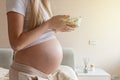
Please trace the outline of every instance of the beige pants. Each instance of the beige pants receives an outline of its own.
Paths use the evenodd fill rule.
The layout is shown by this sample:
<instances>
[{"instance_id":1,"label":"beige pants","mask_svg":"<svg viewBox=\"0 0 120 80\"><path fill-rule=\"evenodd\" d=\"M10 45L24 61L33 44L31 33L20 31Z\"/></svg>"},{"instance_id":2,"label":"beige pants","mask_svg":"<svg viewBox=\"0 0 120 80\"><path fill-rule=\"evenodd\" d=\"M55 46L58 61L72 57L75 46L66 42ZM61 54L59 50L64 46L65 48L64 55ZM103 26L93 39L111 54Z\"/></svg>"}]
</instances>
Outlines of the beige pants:
<instances>
[{"instance_id":1,"label":"beige pants","mask_svg":"<svg viewBox=\"0 0 120 80\"><path fill-rule=\"evenodd\" d=\"M49 75L42 72L32 67L25 65L14 62L12 63L14 64L12 64L10 69L9 76L10 79L8 80L53 80L52 77L51 73L50 75Z\"/></svg>"}]
</instances>

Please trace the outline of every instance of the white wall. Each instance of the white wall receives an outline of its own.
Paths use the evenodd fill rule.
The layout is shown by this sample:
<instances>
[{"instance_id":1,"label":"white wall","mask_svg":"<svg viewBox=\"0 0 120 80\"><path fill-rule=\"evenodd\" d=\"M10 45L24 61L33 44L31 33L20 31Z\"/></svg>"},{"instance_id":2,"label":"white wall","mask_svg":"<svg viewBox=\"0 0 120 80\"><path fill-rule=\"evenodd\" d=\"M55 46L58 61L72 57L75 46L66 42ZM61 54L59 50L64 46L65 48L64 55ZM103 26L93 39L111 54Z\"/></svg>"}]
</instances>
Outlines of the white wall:
<instances>
[{"instance_id":1,"label":"white wall","mask_svg":"<svg viewBox=\"0 0 120 80\"><path fill-rule=\"evenodd\" d=\"M98 67L104 68L105 70L114 75L120 75L120 4L119 6L120 0L52 0L52 6L54 14L54 15L61 14L67 14L73 17L82 16L83 19L80 28L76 29L76 31L69 33L58 33L57 36L61 43L63 47L71 47L75 50L76 54L75 53L76 62L76 66L83 66L83 59L84 57L88 57L90 59L90 63L95 64L97 68ZM89 40L94 41L96 41L96 45L89 45Z\"/></svg>"},{"instance_id":2,"label":"white wall","mask_svg":"<svg viewBox=\"0 0 120 80\"><path fill-rule=\"evenodd\" d=\"M6 0L0 0L0 47L9 47L8 37L7 34L7 29L6 16L5 11L6 9L5 4Z\"/></svg>"}]
</instances>

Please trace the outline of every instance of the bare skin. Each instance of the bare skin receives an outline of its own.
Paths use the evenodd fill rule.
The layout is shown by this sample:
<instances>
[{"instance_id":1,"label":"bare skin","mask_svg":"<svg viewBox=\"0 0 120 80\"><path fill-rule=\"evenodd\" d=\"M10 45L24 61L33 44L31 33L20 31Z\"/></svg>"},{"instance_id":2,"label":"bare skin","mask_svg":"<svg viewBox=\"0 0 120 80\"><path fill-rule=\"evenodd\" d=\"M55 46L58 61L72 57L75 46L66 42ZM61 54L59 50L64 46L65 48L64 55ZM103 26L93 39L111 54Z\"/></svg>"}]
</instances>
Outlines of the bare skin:
<instances>
[{"instance_id":1,"label":"bare skin","mask_svg":"<svg viewBox=\"0 0 120 80\"><path fill-rule=\"evenodd\" d=\"M57 39L53 39L48 41L47 41L31 47L24 50L22 50L17 53L15 57L15 61L20 63L23 64L31 66L45 73L49 74L53 72L57 69L61 62L62 58L62 49Z\"/></svg>"},{"instance_id":2,"label":"bare skin","mask_svg":"<svg viewBox=\"0 0 120 80\"><path fill-rule=\"evenodd\" d=\"M52 17L51 19L45 22L33 30L27 32L23 32L24 16L18 13L13 12L9 12L8 14L7 12L8 24L9 40L12 48L13 48L14 51L16 51L15 60L16 62L21 63L26 65L31 66L45 73L49 74L55 71L60 64L62 59L62 49L57 39L52 39L42 43L36 45L28 48L26 49L22 49L25 47L29 44L35 41L36 40L50 28L56 31L62 32L66 32L73 31L73 29L68 26L66 26L67 22L63 21L62 19L70 17L66 15L60 15Z\"/></svg>"}]
</instances>

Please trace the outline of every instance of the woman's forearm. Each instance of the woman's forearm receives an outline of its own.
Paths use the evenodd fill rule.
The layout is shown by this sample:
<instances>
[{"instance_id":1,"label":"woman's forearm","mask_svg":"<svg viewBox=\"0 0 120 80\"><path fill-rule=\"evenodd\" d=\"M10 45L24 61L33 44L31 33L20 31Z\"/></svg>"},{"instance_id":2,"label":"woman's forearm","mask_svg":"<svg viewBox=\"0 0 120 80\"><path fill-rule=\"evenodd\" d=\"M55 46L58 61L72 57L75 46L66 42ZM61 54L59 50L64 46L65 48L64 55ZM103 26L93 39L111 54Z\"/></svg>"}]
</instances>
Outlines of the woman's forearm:
<instances>
[{"instance_id":1,"label":"woman's forearm","mask_svg":"<svg viewBox=\"0 0 120 80\"><path fill-rule=\"evenodd\" d=\"M11 47L16 51L18 51L22 49L29 44L36 40L47 30L48 30L48 26L49 27L47 23L48 22L46 22L42 24L38 27L30 31L22 33L20 36L13 41L11 41Z\"/></svg>"}]
</instances>

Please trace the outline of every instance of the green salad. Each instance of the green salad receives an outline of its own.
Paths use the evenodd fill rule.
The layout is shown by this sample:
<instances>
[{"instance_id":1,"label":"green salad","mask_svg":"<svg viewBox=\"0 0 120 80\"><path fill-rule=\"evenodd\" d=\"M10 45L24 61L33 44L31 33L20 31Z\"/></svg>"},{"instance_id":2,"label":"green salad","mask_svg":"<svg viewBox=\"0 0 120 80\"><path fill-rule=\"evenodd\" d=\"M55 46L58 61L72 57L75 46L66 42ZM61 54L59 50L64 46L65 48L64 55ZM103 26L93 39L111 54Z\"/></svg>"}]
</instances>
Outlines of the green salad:
<instances>
[{"instance_id":1,"label":"green salad","mask_svg":"<svg viewBox=\"0 0 120 80\"><path fill-rule=\"evenodd\" d=\"M81 19L83 18L79 17L74 17L76 18L67 18L64 20L70 23L68 24L67 25L73 28L75 28L80 27Z\"/></svg>"}]
</instances>

